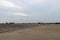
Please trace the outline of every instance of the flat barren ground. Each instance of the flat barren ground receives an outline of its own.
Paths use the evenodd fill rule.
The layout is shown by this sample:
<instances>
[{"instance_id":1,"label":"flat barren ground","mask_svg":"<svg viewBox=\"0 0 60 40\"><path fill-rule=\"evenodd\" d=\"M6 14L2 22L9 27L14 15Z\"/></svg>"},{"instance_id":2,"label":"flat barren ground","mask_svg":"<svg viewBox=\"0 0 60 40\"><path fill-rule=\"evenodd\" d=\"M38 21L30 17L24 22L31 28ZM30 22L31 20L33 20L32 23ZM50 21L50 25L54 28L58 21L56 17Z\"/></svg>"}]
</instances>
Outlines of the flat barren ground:
<instances>
[{"instance_id":1,"label":"flat barren ground","mask_svg":"<svg viewBox=\"0 0 60 40\"><path fill-rule=\"evenodd\" d=\"M45 25L41 25L34 27L25 29L21 29L17 30L11 32L10 30L10 32L0 33L0 40L60 40L60 24L43 24Z\"/></svg>"}]
</instances>

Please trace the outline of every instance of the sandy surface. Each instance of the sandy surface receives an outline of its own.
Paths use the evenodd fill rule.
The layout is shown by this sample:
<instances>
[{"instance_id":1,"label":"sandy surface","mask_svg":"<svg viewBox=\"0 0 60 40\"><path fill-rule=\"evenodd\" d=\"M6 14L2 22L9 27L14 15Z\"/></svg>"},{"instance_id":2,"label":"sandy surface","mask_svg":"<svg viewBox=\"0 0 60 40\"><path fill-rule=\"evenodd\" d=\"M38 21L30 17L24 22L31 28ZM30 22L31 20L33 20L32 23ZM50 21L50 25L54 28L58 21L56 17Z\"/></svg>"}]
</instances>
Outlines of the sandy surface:
<instances>
[{"instance_id":1,"label":"sandy surface","mask_svg":"<svg viewBox=\"0 0 60 40\"><path fill-rule=\"evenodd\" d=\"M43 25L35 27L24 29L22 29L10 32L2 33L0 33L0 40L60 40L60 24L45 24L47 25Z\"/></svg>"}]
</instances>

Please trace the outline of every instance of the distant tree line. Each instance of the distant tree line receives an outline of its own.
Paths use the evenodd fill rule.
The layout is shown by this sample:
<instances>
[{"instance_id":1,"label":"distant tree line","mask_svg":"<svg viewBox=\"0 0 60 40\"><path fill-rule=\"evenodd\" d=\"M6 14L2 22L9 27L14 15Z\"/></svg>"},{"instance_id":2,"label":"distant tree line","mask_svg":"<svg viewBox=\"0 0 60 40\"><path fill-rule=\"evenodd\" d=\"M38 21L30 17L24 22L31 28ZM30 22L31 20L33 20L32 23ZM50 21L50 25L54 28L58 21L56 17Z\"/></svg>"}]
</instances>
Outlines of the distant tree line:
<instances>
[{"instance_id":1,"label":"distant tree line","mask_svg":"<svg viewBox=\"0 0 60 40\"><path fill-rule=\"evenodd\" d=\"M38 24L60 24L60 22L52 23L46 23L38 22Z\"/></svg>"},{"instance_id":2,"label":"distant tree line","mask_svg":"<svg viewBox=\"0 0 60 40\"><path fill-rule=\"evenodd\" d=\"M39 21L38 24L41 24Z\"/></svg>"},{"instance_id":3,"label":"distant tree line","mask_svg":"<svg viewBox=\"0 0 60 40\"><path fill-rule=\"evenodd\" d=\"M14 24L14 22L9 22L11 23L6 22L5 24Z\"/></svg>"}]
</instances>

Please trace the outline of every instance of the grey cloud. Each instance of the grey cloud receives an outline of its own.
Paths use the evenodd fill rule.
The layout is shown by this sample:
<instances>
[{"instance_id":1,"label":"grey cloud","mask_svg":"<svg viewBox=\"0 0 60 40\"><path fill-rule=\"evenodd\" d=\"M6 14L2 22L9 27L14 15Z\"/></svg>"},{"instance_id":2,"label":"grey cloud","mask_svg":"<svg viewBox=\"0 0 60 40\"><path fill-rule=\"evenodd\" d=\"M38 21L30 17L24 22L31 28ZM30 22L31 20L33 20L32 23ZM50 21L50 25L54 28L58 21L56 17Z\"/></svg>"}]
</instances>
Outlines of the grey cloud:
<instances>
[{"instance_id":1,"label":"grey cloud","mask_svg":"<svg viewBox=\"0 0 60 40\"><path fill-rule=\"evenodd\" d=\"M42 0L44 1L40 0L36 0L38 1L35 0L36 1L34 2L34 0L30 0L28 1L28 0L6 0L9 1L16 4L16 5L24 7L23 10L18 9L16 8L17 9L11 8L4 8L6 7L2 8L4 7L0 8L0 18L3 18L1 19L6 18L8 19L9 17L9 19L14 21L14 22L39 22L37 21L46 22L55 22L60 20L59 16L60 18L59 14L60 16L59 12L60 14L60 0L44 0L46 1ZM24 13L30 15L32 15L27 17L18 16L14 16L10 13ZM33 3L31 3L32 1ZM30 1L30 4L29 2ZM42 1L42 2L41 3L41 1ZM17 20L15 20L15 19L16 19ZM6 20L5 19L5 21L6 21ZM26 21L26 20L27 20L28 21Z\"/></svg>"}]
</instances>

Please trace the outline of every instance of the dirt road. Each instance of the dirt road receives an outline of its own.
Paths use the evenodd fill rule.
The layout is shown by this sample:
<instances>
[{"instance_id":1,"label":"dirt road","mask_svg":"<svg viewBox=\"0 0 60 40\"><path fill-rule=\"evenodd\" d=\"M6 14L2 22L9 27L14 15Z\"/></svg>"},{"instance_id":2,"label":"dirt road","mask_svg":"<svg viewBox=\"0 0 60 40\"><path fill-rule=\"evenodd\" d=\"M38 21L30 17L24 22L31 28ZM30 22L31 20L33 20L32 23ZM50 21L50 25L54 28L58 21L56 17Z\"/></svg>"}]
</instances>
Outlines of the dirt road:
<instances>
[{"instance_id":1,"label":"dirt road","mask_svg":"<svg viewBox=\"0 0 60 40\"><path fill-rule=\"evenodd\" d=\"M35 27L24 29L22 29L10 32L2 33L0 33L0 40L60 40L60 24L45 24L47 25L43 25Z\"/></svg>"}]
</instances>

